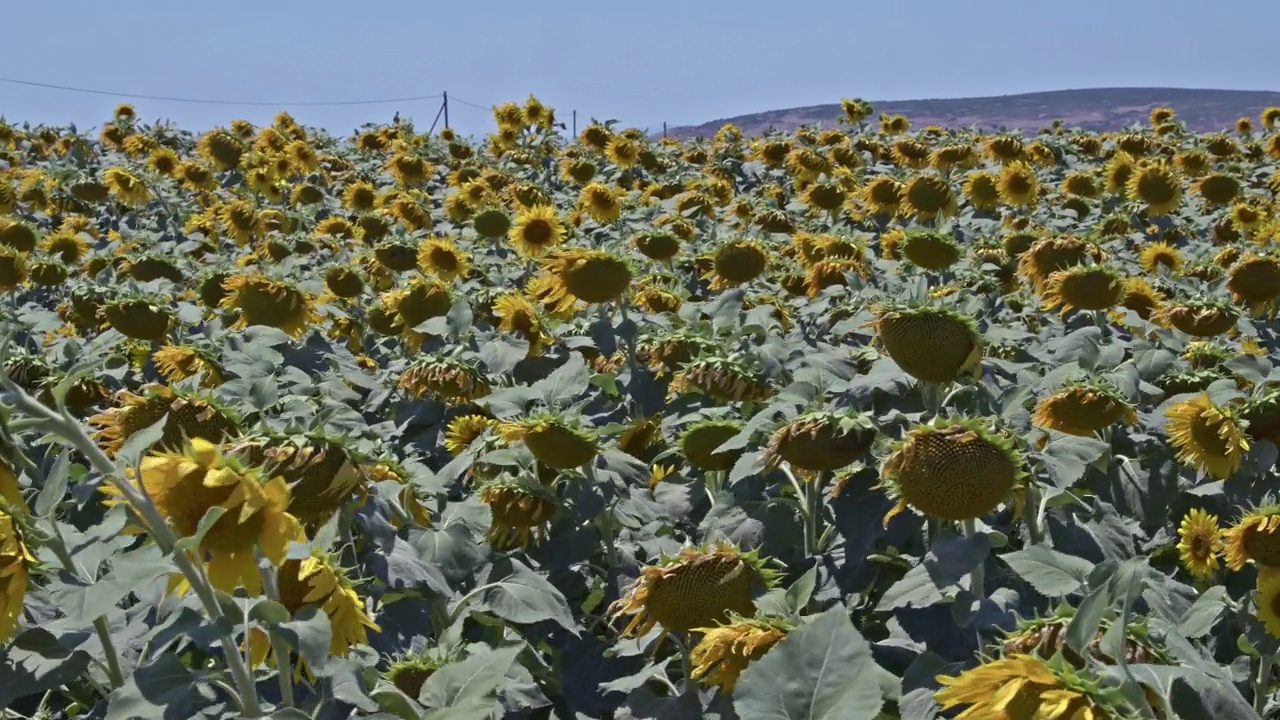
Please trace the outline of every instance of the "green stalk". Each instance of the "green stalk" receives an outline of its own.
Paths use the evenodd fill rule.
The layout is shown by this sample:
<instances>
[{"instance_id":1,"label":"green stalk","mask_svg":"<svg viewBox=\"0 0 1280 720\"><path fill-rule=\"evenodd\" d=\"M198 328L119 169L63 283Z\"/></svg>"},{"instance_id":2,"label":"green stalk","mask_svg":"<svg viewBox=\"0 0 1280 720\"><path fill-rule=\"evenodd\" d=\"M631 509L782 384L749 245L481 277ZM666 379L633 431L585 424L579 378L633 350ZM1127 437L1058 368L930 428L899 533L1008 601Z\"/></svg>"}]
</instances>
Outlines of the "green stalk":
<instances>
[{"instance_id":1,"label":"green stalk","mask_svg":"<svg viewBox=\"0 0 1280 720\"><path fill-rule=\"evenodd\" d=\"M1275 660L1275 653L1263 653L1260 659L1258 669L1253 682L1254 697L1253 702L1253 707L1260 717L1263 715L1269 695L1269 690L1271 675Z\"/></svg>"},{"instance_id":2,"label":"green stalk","mask_svg":"<svg viewBox=\"0 0 1280 720\"><path fill-rule=\"evenodd\" d=\"M121 493L161 550L173 557L176 566L187 580L209 618L216 623L224 617L208 578L186 552L177 552L175 547L179 539L149 497L138 486L119 478L115 464L96 444L73 417L51 411L14 383L6 373L0 371L0 386L13 397L15 407L34 419L41 421L47 431L64 439L89 460L92 466ZM263 714L252 675L242 657L235 650L237 646L233 637L227 632L220 637L224 657L239 693L245 717L256 718Z\"/></svg>"},{"instance_id":3,"label":"green stalk","mask_svg":"<svg viewBox=\"0 0 1280 720\"><path fill-rule=\"evenodd\" d=\"M273 630L268 633L273 652L275 656L278 676L278 681L283 706L292 708L296 706L292 676L291 649L282 637ZM261 569L260 574L262 578L264 592L270 600L280 603L280 596L278 582L278 571Z\"/></svg>"},{"instance_id":4,"label":"green stalk","mask_svg":"<svg viewBox=\"0 0 1280 720\"><path fill-rule=\"evenodd\" d=\"M111 690L121 687L124 682L118 651L111 636L105 616L99 616L92 621L94 631L103 647L106 671ZM46 541L48 547L52 550L65 571L81 580L92 583L94 578L85 577L79 570L70 555L63 537L55 522L51 518L49 522L52 531Z\"/></svg>"},{"instance_id":5,"label":"green stalk","mask_svg":"<svg viewBox=\"0 0 1280 720\"><path fill-rule=\"evenodd\" d=\"M1037 486L1032 482L1028 482L1024 498L1023 519L1028 531L1030 544L1036 545L1044 542L1044 533L1039 519L1040 501L1040 494Z\"/></svg>"}]
</instances>

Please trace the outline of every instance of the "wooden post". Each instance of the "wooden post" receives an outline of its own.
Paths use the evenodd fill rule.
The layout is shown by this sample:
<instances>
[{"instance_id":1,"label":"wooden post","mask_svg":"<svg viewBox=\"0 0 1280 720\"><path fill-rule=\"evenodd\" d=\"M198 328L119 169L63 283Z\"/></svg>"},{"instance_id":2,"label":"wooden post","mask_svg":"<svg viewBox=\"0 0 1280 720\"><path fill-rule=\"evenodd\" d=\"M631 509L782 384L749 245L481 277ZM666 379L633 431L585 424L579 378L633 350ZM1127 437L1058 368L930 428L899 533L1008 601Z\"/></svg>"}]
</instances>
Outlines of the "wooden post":
<instances>
[{"instance_id":1,"label":"wooden post","mask_svg":"<svg viewBox=\"0 0 1280 720\"><path fill-rule=\"evenodd\" d=\"M576 109L572 111L572 132L574 137L578 136L577 135L577 129L576 131L577 120L576 122L577 113Z\"/></svg>"},{"instance_id":2,"label":"wooden post","mask_svg":"<svg viewBox=\"0 0 1280 720\"><path fill-rule=\"evenodd\" d=\"M443 91L443 116L444 126L447 130L450 126L449 124L448 103L448 96L447 91Z\"/></svg>"},{"instance_id":3,"label":"wooden post","mask_svg":"<svg viewBox=\"0 0 1280 720\"><path fill-rule=\"evenodd\" d=\"M667 136L667 124L665 120L663 123L663 138L665 139Z\"/></svg>"}]
</instances>

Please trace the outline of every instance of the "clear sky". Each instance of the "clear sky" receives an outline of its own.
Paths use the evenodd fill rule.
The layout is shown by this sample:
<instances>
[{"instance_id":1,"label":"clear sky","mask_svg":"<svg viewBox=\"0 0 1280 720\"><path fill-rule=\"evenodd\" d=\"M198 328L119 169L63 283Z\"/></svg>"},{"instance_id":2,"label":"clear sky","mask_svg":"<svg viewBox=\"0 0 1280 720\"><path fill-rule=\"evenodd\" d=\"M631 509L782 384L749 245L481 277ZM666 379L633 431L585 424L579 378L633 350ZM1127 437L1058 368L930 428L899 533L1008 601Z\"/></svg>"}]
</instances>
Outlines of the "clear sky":
<instances>
[{"instance_id":1,"label":"clear sky","mask_svg":"<svg viewBox=\"0 0 1280 720\"><path fill-rule=\"evenodd\" d=\"M772 109L836 102L843 96L880 100L990 95L1084 87L1146 86L1280 90L1280 78L1268 59L1280 21L1280 3L1275 0L887 0L787 0L651 0L635 2L564 0L395 0L352 2L277 0L55 0L4 3L5 38L0 43L0 77L108 91L205 99L293 103L393 98L450 92L450 124L466 134L492 129L491 115L462 101L484 106L537 94L567 122L576 108L580 124L593 115L652 130ZM98 126L121 99L0 83L0 113L10 120ZM436 115L438 100L393 104L287 108L300 121L344 134L365 122L389 120L397 109L424 130ZM262 124L280 108L132 100L145 120L167 118L192 129L204 129L240 117Z\"/></svg>"}]
</instances>

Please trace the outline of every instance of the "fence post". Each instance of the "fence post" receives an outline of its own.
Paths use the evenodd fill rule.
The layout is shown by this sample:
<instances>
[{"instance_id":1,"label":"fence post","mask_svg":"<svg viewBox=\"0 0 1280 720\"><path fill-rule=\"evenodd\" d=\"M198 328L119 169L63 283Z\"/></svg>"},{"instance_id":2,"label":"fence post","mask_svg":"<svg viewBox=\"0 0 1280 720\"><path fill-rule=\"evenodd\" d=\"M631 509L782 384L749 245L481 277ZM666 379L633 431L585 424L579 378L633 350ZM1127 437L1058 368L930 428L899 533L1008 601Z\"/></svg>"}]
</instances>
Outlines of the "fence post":
<instances>
[{"instance_id":1,"label":"fence post","mask_svg":"<svg viewBox=\"0 0 1280 720\"><path fill-rule=\"evenodd\" d=\"M443 116L444 126L447 130L450 126L449 124L448 103L448 96L447 91L443 91L442 95L443 97Z\"/></svg>"},{"instance_id":2,"label":"fence post","mask_svg":"<svg viewBox=\"0 0 1280 720\"><path fill-rule=\"evenodd\" d=\"M663 123L663 139L667 138L667 123L665 120Z\"/></svg>"},{"instance_id":3,"label":"fence post","mask_svg":"<svg viewBox=\"0 0 1280 720\"><path fill-rule=\"evenodd\" d=\"M574 137L577 138L577 132L576 128L577 124L577 112L575 108L572 112L572 132Z\"/></svg>"}]
</instances>

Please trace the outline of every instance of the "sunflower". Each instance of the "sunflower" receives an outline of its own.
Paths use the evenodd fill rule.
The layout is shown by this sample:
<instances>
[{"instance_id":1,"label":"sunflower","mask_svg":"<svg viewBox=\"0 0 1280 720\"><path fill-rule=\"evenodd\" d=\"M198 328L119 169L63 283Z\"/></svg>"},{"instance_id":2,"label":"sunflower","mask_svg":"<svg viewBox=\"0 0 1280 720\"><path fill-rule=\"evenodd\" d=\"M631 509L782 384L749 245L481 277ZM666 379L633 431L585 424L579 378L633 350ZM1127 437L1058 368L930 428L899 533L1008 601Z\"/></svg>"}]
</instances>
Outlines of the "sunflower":
<instances>
[{"instance_id":1,"label":"sunflower","mask_svg":"<svg viewBox=\"0 0 1280 720\"><path fill-rule=\"evenodd\" d=\"M1195 508L1183 517L1177 532L1179 539L1177 548L1181 562L1196 579L1210 579L1219 567L1219 556L1224 550L1223 534L1219 527L1217 516L1208 514L1204 509Z\"/></svg>"},{"instance_id":2,"label":"sunflower","mask_svg":"<svg viewBox=\"0 0 1280 720\"><path fill-rule=\"evenodd\" d=\"M318 319L311 296L288 282L256 273L235 275L225 280L223 285L228 294L221 302L221 308L239 310L239 316L232 327L242 328L254 325L262 325L279 329L296 338L306 332Z\"/></svg>"},{"instance_id":3,"label":"sunflower","mask_svg":"<svg viewBox=\"0 0 1280 720\"><path fill-rule=\"evenodd\" d=\"M459 249L452 240L443 237L425 238L418 248L417 259L418 269L430 273L445 281L450 281L458 277L465 277L470 270L470 255Z\"/></svg>"},{"instance_id":4,"label":"sunflower","mask_svg":"<svg viewBox=\"0 0 1280 720\"><path fill-rule=\"evenodd\" d=\"M102 304L101 315L106 325L132 339L156 342L163 340L168 334L176 320L173 310L168 307L144 298L123 298Z\"/></svg>"},{"instance_id":5,"label":"sunflower","mask_svg":"<svg viewBox=\"0 0 1280 720\"><path fill-rule=\"evenodd\" d=\"M779 426L772 434L763 452L765 468L775 468L784 461L793 467L812 472L835 470L848 466L869 450L878 433L869 416L825 411L811 411Z\"/></svg>"},{"instance_id":6,"label":"sunflower","mask_svg":"<svg viewBox=\"0 0 1280 720\"><path fill-rule=\"evenodd\" d=\"M27 277L25 255L5 245L0 245L0 293L12 291L22 286Z\"/></svg>"},{"instance_id":7,"label":"sunflower","mask_svg":"<svg viewBox=\"0 0 1280 720\"><path fill-rule=\"evenodd\" d=\"M1088 258L1098 261L1102 260L1104 256L1100 248L1094 243L1070 236L1046 237L1035 241L1023 252L1019 254L1018 272L1029 279L1038 291L1045 285L1052 274L1081 264Z\"/></svg>"},{"instance_id":8,"label":"sunflower","mask_svg":"<svg viewBox=\"0 0 1280 720\"><path fill-rule=\"evenodd\" d=\"M216 128L201 136L197 144L197 153L217 169L221 171L228 171L238 167L242 157L248 149L240 137L224 129Z\"/></svg>"},{"instance_id":9,"label":"sunflower","mask_svg":"<svg viewBox=\"0 0 1280 720\"><path fill-rule=\"evenodd\" d=\"M1253 561L1262 569L1280 568L1280 504L1268 503L1247 511L1234 525L1226 529L1223 537L1225 545L1225 565L1236 572L1242 570L1249 561Z\"/></svg>"},{"instance_id":10,"label":"sunflower","mask_svg":"<svg viewBox=\"0 0 1280 720\"><path fill-rule=\"evenodd\" d=\"M456 456L461 454L467 449L488 430L497 426L498 420L482 415L471 414L469 415L460 415L454 418L447 424L443 442L446 449L450 454Z\"/></svg>"},{"instance_id":11,"label":"sunflower","mask_svg":"<svg viewBox=\"0 0 1280 720\"><path fill-rule=\"evenodd\" d=\"M962 189L972 206L979 210L994 210L1000 205L999 176L987 170L975 170L967 174Z\"/></svg>"},{"instance_id":12,"label":"sunflower","mask_svg":"<svg viewBox=\"0 0 1280 720\"><path fill-rule=\"evenodd\" d=\"M565 229L554 207L547 205L534 205L518 212L508 236L511 243L525 257L541 257L564 239Z\"/></svg>"},{"instance_id":13,"label":"sunflower","mask_svg":"<svg viewBox=\"0 0 1280 720\"><path fill-rule=\"evenodd\" d=\"M1025 157L1025 145L1022 139L1016 135L1004 134L990 136L983 144L983 154L993 161L1003 164L1007 164L1021 160Z\"/></svg>"},{"instance_id":14,"label":"sunflower","mask_svg":"<svg viewBox=\"0 0 1280 720\"><path fill-rule=\"evenodd\" d=\"M669 394L674 397L680 395L703 395L719 402L761 401L773 396L773 390L767 379L744 361L732 356L709 355L691 360L680 366L669 385ZM663 355L661 361L664 367L672 360L671 356ZM684 349L690 350L699 346L696 340ZM666 347L659 352L678 351L678 348Z\"/></svg>"},{"instance_id":15,"label":"sunflower","mask_svg":"<svg viewBox=\"0 0 1280 720\"><path fill-rule=\"evenodd\" d=\"M948 269L961 258L962 251L950 234L935 230L924 230L912 228L906 232L896 249L901 255L914 264L926 270L941 271Z\"/></svg>"},{"instance_id":16,"label":"sunflower","mask_svg":"<svg viewBox=\"0 0 1280 720\"><path fill-rule=\"evenodd\" d=\"M1182 267L1184 260L1182 255L1174 246L1164 242L1154 242L1144 246L1139 255L1139 264L1147 273L1155 273L1158 267L1163 267L1176 273Z\"/></svg>"},{"instance_id":17,"label":"sunflower","mask_svg":"<svg viewBox=\"0 0 1280 720\"><path fill-rule=\"evenodd\" d=\"M1001 169L997 185L1000 199L1006 204L1019 207L1029 207L1035 205L1038 192L1038 180L1034 169L1026 163L1021 161L1015 161L1007 164Z\"/></svg>"},{"instance_id":18,"label":"sunflower","mask_svg":"<svg viewBox=\"0 0 1280 720\"><path fill-rule=\"evenodd\" d=\"M727 694L732 692L741 673L751 662L760 658L793 628L793 624L783 619L750 619L731 615L727 623L711 627L693 628L692 631L701 635L700 641L689 651L692 667L691 679L700 680L705 684L718 687Z\"/></svg>"},{"instance_id":19,"label":"sunflower","mask_svg":"<svg viewBox=\"0 0 1280 720\"><path fill-rule=\"evenodd\" d=\"M358 297L363 294L365 287L365 282L361 275L354 269L345 265L333 265L325 271L324 278L326 287L335 297L347 299Z\"/></svg>"},{"instance_id":20,"label":"sunflower","mask_svg":"<svg viewBox=\"0 0 1280 720\"><path fill-rule=\"evenodd\" d=\"M1191 336L1201 338L1211 338L1227 333L1235 327L1239 318L1239 311L1224 301L1216 298L1191 298L1169 302L1163 306L1158 313L1153 314L1152 319L1166 326L1175 328Z\"/></svg>"},{"instance_id":21,"label":"sunflower","mask_svg":"<svg viewBox=\"0 0 1280 720\"><path fill-rule=\"evenodd\" d=\"M1088 436L1117 423L1134 424L1137 420L1135 407L1109 383L1081 381L1069 384L1055 391L1038 402L1032 416L1033 424L1075 436Z\"/></svg>"},{"instance_id":22,"label":"sunflower","mask_svg":"<svg viewBox=\"0 0 1280 720\"><path fill-rule=\"evenodd\" d=\"M722 289L748 283L760 276L765 270L768 260L767 252L760 243L745 239L734 239L721 244L714 254L712 268L703 274L703 279L712 279L712 289Z\"/></svg>"},{"instance_id":23,"label":"sunflower","mask_svg":"<svg viewBox=\"0 0 1280 720\"><path fill-rule=\"evenodd\" d=\"M1280 577L1268 577L1264 579L1261 572L1258 579L1258 593L1256 602L1257 616L1268 633L1274 637L1280 637Z\"/></svg>"},{"instance_id":24,"label":"sunflower","mask_svg":"<svg viewBox=\"0 0 1280 720\"><path fill-rule=\"evenodd\" d=\"M23 506L11 502L0 511L0 639L6 642L12 637L23 612L24 602L30 579L30 571L36 564L36 559L30 550L22 532L22 524L11 512Z\"/></svg>"},{"instance_id":25,"label":"sunflower","mask_svg":"<svg viewBox=\"0 0 1280 720\"><path fill-rule=\"evenodd\" d=\"M1096 679L1082 677L1059 656L1046 660L1034 655L1018 654L984 662L955 676L939 675L935 680L945 687L935 693L934 698L946 711L962 705L968 708L955 717L973 720L984 718L1007 720L1119 720L1139 717L1117 689L1103 690Z\"/></svg>"},{"instance_id":26,"label":"sunflower","mask_svg":"<svg viewBox=\"0 0 1280 720\"><path fill-rule=\"evenodd\" d=\"M802 194L802 199L805 204L811 207L828 212L834 212L842 206L846 199L846 191L842 186L834 182L814 182Z\"/></svg>"},{"instance_id":27,"label":"sunflower","mask_svg":"<svg viewBox=\"0 0 1280 720\"><path fill-rule=\"evenodd\" d=\"M1229 479L1241 466L1243 454L1250 448L1237 409L1217 405L1203 393L1171 405L1165 412L1168 422L1166 429L1170 442L1178 451L1178 461L1200 468L1207 474L1220 479Z\"/></svg>"},{"instance_id":28,"label":"sunflower","mask_svg":"<svg viewBox=\"0 0 1280 720\"><path fill-rule=\"evenodd\" d=\"M238 419L207 396L178 391L162 385L146 385L137 392L121 391L117 398L117 405L89 418L88 424L97 429L92 436L108 455L115 455L130 437L164 419L163 433L152 447L159 450L174 450L180 448L184 439L202 439L217 443L239 434Z\"/></svg>"},{"instance_id":29,"label":"sunflower","mask_svg":"<svg viewBox=\"0 0 1280 720\"><path fill-rule=\"evenodd\" d=\"M918 425L909 430L882 465L881 472L883 483L899 503L885 518L886 525L893 515L909 507L927 516L956 521L978 518L994 510L1021 482L1025 458L1003 431L990 428L983 419L938 419L929 425Z\"/></svg>"},{"instance_id":30,"label":"sunflower","mask_svg":"<svg viewBox=\"0 0 1280 720\"><path fill-rule=\"evenodd\" d=\"M580 467L594 460L599 451L596 435L576 421L551 414L540 414L516 420L501 422L496 428L496 433L508 442L523 442L539 463L556 470L568 470Z\"/></svg>"},{"instance_id":31,"label":"sunflower","mask_svg":"<svg viewBox=\"0 0 1280 720\"><path fill-rule=\"evenodd\" d=\"M432 171L431 166L421 157L401 152L389 158L387 162L387 168L398 184L402 187L416 187L425 183Z\"/></svg>"},{"instance_id":32,"label":"sunflower","mask_svg":"<svg viewBox=\"0 0 1280 720\"><path fill-rule=\"evenodd\" d=\"M531 545L545 540L548 524L559 510L559 503L553 494L539 483L528 481L490 480L479 490L479 499L491 510L491 523L486 538L495 550L503 550L516 547L526 549Z\"/></svg>"},{"instance_id":33,"label":"sunflower","mask_svg":"<svg viewBox=\"0 0 1280 720\"><path fill-rule=\"evenodd\" d=\"M1182 188L1178 175L1165 164L1145 163L1134 169L1126 184L1127 194L1130 200L1141 202L1146 205L1146 211L1149 216L1163 215L1171 213L1177 209L1182 199Z\"/></svg>"},{"instance_id":34,"label":"sunflower","mask_svg":"<svg viewBox=\"0 0 1280 720\"><path fill-rule=\"evenodd\" d=\"M755 551L744 552L727 542L697 548L687 547L674 556L662 556L656 564L643 567L640 575L609 608L610 618L631 616L622 636L641 637L658 626L662 632L659 642L670 632L683 633L742 618L754 617L753 593L776 585L778 575Z\"/></svg>"},{"instance_id":35,"label":"sunflower","mask_svg":"<svg viewBox=\"0 0 1280 720\"><path fill-rule=\"evenodd\" d=\"M278 583L279 601L293 617L306 606L317 606L328 618L330 626L329 656L344 657L352 648L368 644L367 630L380 631L379 627L367 613L364 601L355 590L355 584L329 555L318 551L303 559L286 559L278 568ZM251 666L257 666L266 662L271 652L271 646L263 631L253 628L247 642Z\"/></svg>"},{"instance_id":36,"label":"sunflower","mask_svg":"<svg viewBox=\"0 0 1280 720\"><path fill-rule=\"evenodd\" d=\"M143 180L136 175L121 167L111 167L103 171L103 179L105 184L121 203L134 207L143 207L151 200L151 191Z\"/></svg>"},{"instance_id":37,"label":"sunflower","mask_svg":"<svg viewBox=\"0 0 1280 720\"><path fill-rule=\"evenodd\" d=\"M976 366L981 359L982 345L976 326L972 320L950 309L934 306L909 307L904 305L887 304L877 308L873 325L888 354L904 372L922 382L937 383L950 383L962 371Z\"/></svg>"},{"instance_id":38,"label":"sunflower","mask_svg":"<svg viewBox=\"0 0 1280 720\"><path fill-rule=\"evenodd\" d=\"M889 135L901 134L908 131L911 124L909 119L903 115L899 114L895 114L891 115L881 114L879 125L880 134Z\"/></svg>"},{"instance_id":39,"label":"sunflower","mask_svg":"<svg viewBox=\"0 0 1280 720\"><path fill-rule=\"evenodd\" d=\"M695 423L682 432L677 443L681 453L692 466L703 471L726 471L732 468L745 451L741 448L719 452L718 448L727 441L740 433L743 428L742 423L735 420L706 420Z\"/></svg>"},{"instance_id":40,"label":"sunflower","mask_svg":"<svg viewBox=\"0 0 1280 720\"><path fill-rule=\"evenodd\" d=\"M664 261L674 257L679 252L681 245L680 239L672 233L657 231L652 231L639 234L632 239L632 243L645 257L655 260Z\"/></svg>"},{"instance_id":41,"label":"sunflower","mask_svg":"<svg viewBox=\"0 0 1280 720\"><path fill-rule=\"evenodd\" d=\"M636 141L623 135L613 136L605 147L605 154L618 168L625 169L633 167L639 162L640 148Z\"/></svg>"},{"instance_id":42,"label":"sunflower","mask_svg":"<svg viewBox=\"0 0 1280 720\"><path fill-rule=\"evenodd\" d=\"M501 295L494 301L492 310L499 320L498 329L502 331L516 334L525 339L529 346L528 357L540 356L545 347L553 342L553 338L545 331L543 321L534 305L520 293L510 292Z\"/></svg>"},{"instance_id":43,"label":"sunflower","mask_svg":"<svg viewBox=\"0 0 1280 720\"><path fill-rule=\"evenodd\" d=\"M919 219L931 220L952 215L956 212L956 197L949 183L939 175L919 174L912 177L903 187L902 192L903 212Z\"/></svg>"},{"instance_id":44,"label":"sunflower","mask_svg":"<svg viewBox=\"0 0 1280 720\"><path fill-rule=\"evenodd\" d=\"M900 182L889 176L879 175L872 179L862 188L861 195L862 201L873 214L891 215L897 213L901 204L904 200L905 186Z\"/></svg>"},{"instance_id":45,"label":"sunflower","mask_svg":"<svg viewBox=\"0 0 1280 720\"><path fill-rule=\"evenodd\" d=\"M1233 226L1238 230L1257 230L1267 218L1265 210L1250 202L1236 202L1230 209L1230 219ZM1275 136L1280 138L1280 133Z\"/></svg>"},{"instance_id":46,"label":"sunflower","mask_svg":"<svg viewBox=\"0 0 1280 720\"><path fill-rule=\"evenodd\" d=\"M1230 291L1233 301L1255 309L1275 302L1280 296L1280 260L1274 257L1249 253L1232 265L1228 273L1227 289Z\"/></svg>"},{"instance_id":47,"label":"sunflower","mask_svg":"<svg viewBox=\"0 0 1280 720\"><path fill-rule=\"evenodd\" d=\"M251 594L260 594L262 586L255 553L256 548L277 567L283 564L290 542L306 542L301 525L286 509L290 498L288 488L282 478L265 479L260 469L244 466L222 452L218 446L202 438L194 438L179 452L154 452L144 457L134 482L138 483L180 537L195 536L207 511L216 506L226 511L206 529L194 553L204 564L211 583L223 592L232 593L241 588ZM125 501L115 485L103 485L103 492L109 496L108 504L119 504ZM185 588L184 580L170 585Z\"/></svg>"},{"instance_id":48,"label":"sunflower","mask_svg":"<svg viewBox=\"0 0 1280 720\"><path fill-rule=\"evenodd\" d=\"M202 384L206 387L216 387L223 383L223 369L215 356L207 351L192 346L168 344L156 350L150 357L157 370L169 383L175 383L197 375L203 375Z\"/></svg>"},{"instance_id":49,"label":"sunflower","mask_svg":"<svg viewBox=\"0 0 1280 720\"><path fill-rule=\"evenodd\" d=\"M364 478L340 439L332 439L316 436L293 440L279 441L274 439L258 443L246 443L245 448L258 464L264 465L271 475L283 478L289 487L292 498L287 510L309 528L315 528L323 524L361 490Z\"/></svg>"},{"instance_id":50,"label":"sunflower","mask_svg":"<svg viewBox=\"0 0 1280 720\"><path fill-rule=\"evenodd\" d=\"M597 222L601 224L607 224L617 221L621 215L622 206L617 190L607 185L593 181L583 189L579 198L579 206Z\"/></svg>"},{"instance_id":51,"label":"sunflower","mask_svg":"<svg viewBox=\"0 0 1280 720\"><path fill-rule=\"evenodd\" d=\"M1106 310L1118 304L1124 296L1125 282L1123 275L1113 267L1106 265L1081 265L1053 272L1045 281L1040 291L1044 310L1060 307L1062 316L1073 310L1095 311Z\"/></svg>"},{"instance_id":52,"label":"sunflower","mask_svg":"<svg viewBox=\"0 0 1280 720\"><path fill-rule=\"evenodd\" d=\"M428 356L415 361L402 374L397 385L418 397L429 396L443 403L456 404L466 404L489 394L492 388L480 370L460 360L435 356Z\"/></svg>"},{"instance_id":53,"label":"sunflower","mask_svg":"<svg viewBox=\"0 0 1280 720\"><path fill-rule=\"evenodd\" d=\"M245 245L249 243L258 226L256 209L248 202L244 200L235 200L219 206L216 212L219 223L225 233L235 239L238 244Z\"/></svg>"}]
</instances>

